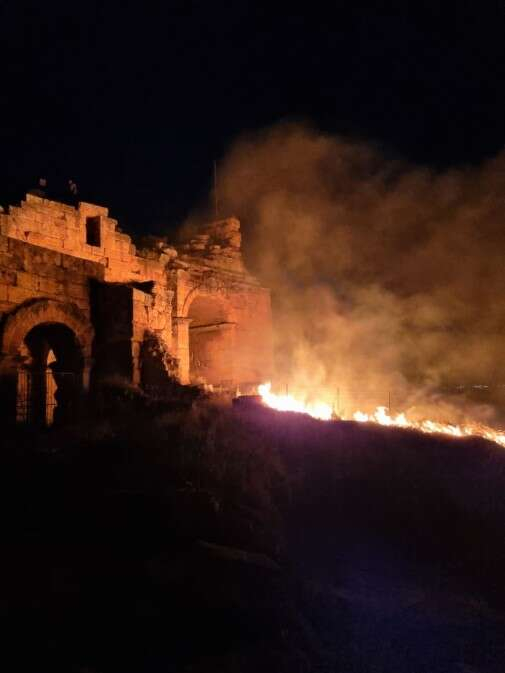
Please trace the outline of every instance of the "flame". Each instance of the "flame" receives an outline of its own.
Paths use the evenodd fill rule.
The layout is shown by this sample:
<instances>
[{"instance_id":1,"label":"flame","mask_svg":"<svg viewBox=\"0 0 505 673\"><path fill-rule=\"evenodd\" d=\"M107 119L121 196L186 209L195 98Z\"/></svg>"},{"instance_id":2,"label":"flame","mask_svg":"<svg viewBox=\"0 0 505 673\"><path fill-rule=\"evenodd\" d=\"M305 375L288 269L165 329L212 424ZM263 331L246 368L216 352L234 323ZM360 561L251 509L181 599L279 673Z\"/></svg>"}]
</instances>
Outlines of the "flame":
<instances>
[{"instance_id":1,"label":"flame","mask_svg":"<svg viewBox=\"0 0 505 673\"><path fill-rule=\"evenodd\" d=\"M385 426L413 429L428 434L444 434L456 437L463 437L478 436L494 442L505 447L505 431L501 431L476 423L470 423L459 425L443 423L431 420L416 421L409 419L403 412L391 417L386 407L380 406L371 414L367 414L361 411L354 412L351 417L354 421L366 423L374 423ZM288 411L307 414L317 419L324 420L331 420L334 416L333 409L329 404L322 402L305 402L290 395L278 395L271 392L271 383L268 382L258 386L258 392L262 399L264 404L279 411Z\"/></svg>"},{"instance_id":2,"label":"flame","mask_svg":"<svg viewBox=\"0 0 505 673\"><path fill-rule=\"evenodd\" d=\"M288 411L307 414L315 418L322 420L330 420L332 417L332 408L327 404L322 402L310 403L306 403L299 400L288 394L284 395L278 395L271 392L271 383L267 382L258 386L258 392L265 404L270 407L279 411Z\"/></svg>"}]
</instances>

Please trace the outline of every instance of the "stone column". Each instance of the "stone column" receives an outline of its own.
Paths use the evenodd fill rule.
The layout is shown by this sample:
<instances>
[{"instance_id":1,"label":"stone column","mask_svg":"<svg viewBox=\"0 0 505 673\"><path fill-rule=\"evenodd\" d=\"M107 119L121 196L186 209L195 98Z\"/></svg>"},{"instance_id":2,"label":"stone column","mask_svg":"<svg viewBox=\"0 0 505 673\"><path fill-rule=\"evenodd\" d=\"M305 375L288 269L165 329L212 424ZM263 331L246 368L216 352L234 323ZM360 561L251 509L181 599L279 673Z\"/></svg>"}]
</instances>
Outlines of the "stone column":
<instances>
[{"instance_id":1,"label":"stone column","mask_svg":"<svg viewBox=\"0 0 505 673\"><path fill-rule=\"evenodd\" d=\"M88 393L90 382L90 375L93 363L92 357L88 356L84 358L84 364L82 376L82 380L83 390Z\"/></svg>"},{"instance_id":2,"label":"stone column","mask_svg":"<svg viewBox=\"0 0 505 673\"><path fill-rule=\"evenodd\" d=\"M179 383L186 385L190 383L190 363L189 340L189 327L192 320L193 319L181 316L173 316L173 340L176 350L175 354L178 360L179 366Z\"/></svg>"}]
</instances>

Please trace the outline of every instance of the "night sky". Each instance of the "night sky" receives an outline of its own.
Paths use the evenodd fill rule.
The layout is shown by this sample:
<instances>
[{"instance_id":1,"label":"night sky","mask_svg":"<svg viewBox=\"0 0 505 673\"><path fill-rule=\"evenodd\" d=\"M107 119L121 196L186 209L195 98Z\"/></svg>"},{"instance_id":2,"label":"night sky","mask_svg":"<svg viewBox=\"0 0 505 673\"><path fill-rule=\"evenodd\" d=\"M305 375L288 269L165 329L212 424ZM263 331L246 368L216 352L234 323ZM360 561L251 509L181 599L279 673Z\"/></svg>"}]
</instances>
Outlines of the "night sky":
<instances>
[{"instance_id":1,"label":"night sky","mask_svg":"<svg viewBox=\"0 0 505 673\"><path fill-rule=\"evenodd\" d=\"M505 144L505 4L473 1L449 10L453 3L417 3L379 4L349 8L353 3L334 3L331 12L306 2L299 12L294 5L281 9L273 3L165 2L152 9L139 2L32 3L6 0L0 4L1 121L0 130L1 169L0 204L14 203L43 176L49 180L49 191L58 192L70 177L78 183L81 198L108 206L124 227L135 232L168 232L181 223L190 210L205 198L211 184L213 159L221 159L237 135L285 120L302 120L322 131L370 141L387 154L437 168L478 162L500 151Z\"/></svg>"}]
</instances>

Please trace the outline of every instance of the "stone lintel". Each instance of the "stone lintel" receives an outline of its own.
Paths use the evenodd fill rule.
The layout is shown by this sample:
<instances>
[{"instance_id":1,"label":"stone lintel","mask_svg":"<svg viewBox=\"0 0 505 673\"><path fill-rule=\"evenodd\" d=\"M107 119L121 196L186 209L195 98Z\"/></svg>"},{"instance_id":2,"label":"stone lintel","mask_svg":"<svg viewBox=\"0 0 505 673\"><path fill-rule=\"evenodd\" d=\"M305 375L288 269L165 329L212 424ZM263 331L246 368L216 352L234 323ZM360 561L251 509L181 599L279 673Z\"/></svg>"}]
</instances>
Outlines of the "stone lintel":
<instances>
[{"instance_id":1,"label":"stone lintel","mask_svg":"<svg viewBox=\"0 0 505 673\"><path fill-rule=\"evenodd\" d=\"M221 331L225 331L230 330L236 327L236 322L222 322L218 323L206 325L196 325L189 328L191 332L197 332L199 333L204 332Z\"/></svg>"}]
</instances>

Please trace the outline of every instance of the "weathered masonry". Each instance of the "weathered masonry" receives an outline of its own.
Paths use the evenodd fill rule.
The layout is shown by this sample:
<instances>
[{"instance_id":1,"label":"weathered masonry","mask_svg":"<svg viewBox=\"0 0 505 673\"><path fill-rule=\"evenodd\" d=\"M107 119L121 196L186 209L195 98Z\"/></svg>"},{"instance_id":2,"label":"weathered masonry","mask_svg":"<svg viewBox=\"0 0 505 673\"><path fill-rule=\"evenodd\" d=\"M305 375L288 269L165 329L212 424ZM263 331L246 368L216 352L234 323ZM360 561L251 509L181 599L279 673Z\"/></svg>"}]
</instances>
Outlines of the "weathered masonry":
<instances>
[{"instance_id":1,"label":"weathered masonry","mask_svg":"<svg viewBox=\"0 0 505 673\"><path fill-rule=\"evenodd\" d=\"M239 220L232 218L210 224L188 242L176 247L156 238L149 247L138 251L127 234L122 233L106 208L82 202L75 207L28 194L20 206L0 215L0 388L4 413L21 421L32 420L48 423L71 412L74 398L104 378L120 376L136 385L150 386L171 375L183 383L201 384L218 389L249 388L270 377L272 365L270 293L243 266Z\"/></svg>"}]
</instances>

